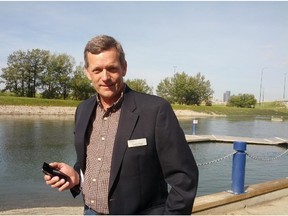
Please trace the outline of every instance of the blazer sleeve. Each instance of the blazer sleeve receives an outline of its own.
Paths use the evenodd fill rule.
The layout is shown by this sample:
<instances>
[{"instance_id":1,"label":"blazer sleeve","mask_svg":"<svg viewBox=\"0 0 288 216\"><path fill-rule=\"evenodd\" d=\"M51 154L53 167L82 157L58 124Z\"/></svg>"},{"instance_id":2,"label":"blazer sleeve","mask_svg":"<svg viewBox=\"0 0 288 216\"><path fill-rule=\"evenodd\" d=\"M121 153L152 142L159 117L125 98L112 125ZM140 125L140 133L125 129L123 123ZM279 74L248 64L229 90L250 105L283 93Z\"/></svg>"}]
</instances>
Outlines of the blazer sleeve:
<instances>
[{"instance_id":1,"label":"blazer sleeve","mask_svg":"<svg viewBox=\"0 0 288 216\"><path fill-rule=\"evenodd\" d=\"M198 169L193 155L186 140L184 133L172 108L168 102L163 104L159 109L156 122L156 147L165 180L171 187L166 203L164 214L186 214L191 215L193 205L197 190L198 182Z\"/></svg>"},{"instance_id":2,"label":"blazer sleeve","mask_svg":"<svg viewBox=\"0 0 288 216\"><path fill-rule=\"evenodd\" d=\"M79 104L75 112L75 116L74 123L75 121L74 130L74 142L77 158L74 168L78 173L80 177L80 183L83 179L80 173L85 171L86 155L86 148L85 143L87 131L89 124L91 118L95 110L96 100L96 96L93 96ZM81 191L81 184L80 184L71 189L72 196L76 197Z\"/></svg>"},{"instance_id":3,"label":"blazer sleeve","mask_svg":"<svg viewBox=\"0 0 288 216\"><path fill-rule=\"evenodd\" d=\"M75 186L76 187L71 188L70 191L73 197L75 198L77 196L81 193L81 187L80 189L81 182L80 184ZM80 177L80 182L82 181L80 173L80 166L78 161L78 159L74 165L74 168L79 175ZM76 109L74 117L74 137L76 132L75 129L76 131L75 127L76 128L75 124L76 125L78 114L77 116L79 107L79 105Z\"/></svg>"}]
</instances>

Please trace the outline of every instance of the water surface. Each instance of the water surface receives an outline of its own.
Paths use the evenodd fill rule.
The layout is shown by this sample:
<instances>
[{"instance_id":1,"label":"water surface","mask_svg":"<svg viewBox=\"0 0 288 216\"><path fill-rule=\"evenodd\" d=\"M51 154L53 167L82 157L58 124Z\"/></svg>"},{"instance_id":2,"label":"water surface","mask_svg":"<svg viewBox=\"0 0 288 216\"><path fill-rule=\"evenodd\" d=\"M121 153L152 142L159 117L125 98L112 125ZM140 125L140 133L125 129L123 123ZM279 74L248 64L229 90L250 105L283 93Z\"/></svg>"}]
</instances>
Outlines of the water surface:
<instances>
[{"instance_id":1,"label":"water surface","mask_svg":"<svg viewBox=\"0 0 288 216\"><path fill-rule=\"evenodd\" d=\"M69 191L59 193L56 189L52 189L44 183L41 169L43 161L64 161L70 165L74 164L76 155L73 143L73 128L74 126L73 117L65 118L56 117L24 116L0 116L0 170L1 174L0 181L0 210L28 207L61 206L82 206L82 200L81 196L75 199L73 199ZM196 134L207 134L240 136L260 138L279 137L288 137L288 122L272 122L268 119L255 119L243 118L199 118L198 124L196 128ZM199 166L200 178L198 192L198 196L232 189L231 188L231 179L232 157L225 160L205 166ZM277 160L269 162L257 161L247 158L246 171L246 184L248 185L286 177L288 176L288 157L287 154ZM224 156L233 152L233 148L232 144L222 143L197 143L189 145L198 163L204 163ZM247 152L257 156L272 157L276 156L284 151L287 147L248 145ZM186 134L192 134L192 119L180 120L181 126Z\"/></svg>"}]
</instances>

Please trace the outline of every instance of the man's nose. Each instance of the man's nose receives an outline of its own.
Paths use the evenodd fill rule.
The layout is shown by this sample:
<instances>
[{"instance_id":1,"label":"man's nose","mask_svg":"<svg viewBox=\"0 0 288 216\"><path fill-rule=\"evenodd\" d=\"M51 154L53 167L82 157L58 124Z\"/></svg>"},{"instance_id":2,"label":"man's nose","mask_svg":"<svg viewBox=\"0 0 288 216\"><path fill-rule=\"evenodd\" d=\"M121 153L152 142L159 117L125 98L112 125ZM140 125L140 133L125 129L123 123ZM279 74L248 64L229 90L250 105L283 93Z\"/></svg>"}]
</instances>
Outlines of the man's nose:
<instances>
[{"instance_id":1,"label":"man's nose","mask_svg":"<svg viewBox=\"0 0 288 216\"><path fill-rule=\"evenodd\" d=\"M109 80L110 79L110 75L108 71L105 69L104 69L102 73L102 80Z\"/></svg>"}]
</instances>

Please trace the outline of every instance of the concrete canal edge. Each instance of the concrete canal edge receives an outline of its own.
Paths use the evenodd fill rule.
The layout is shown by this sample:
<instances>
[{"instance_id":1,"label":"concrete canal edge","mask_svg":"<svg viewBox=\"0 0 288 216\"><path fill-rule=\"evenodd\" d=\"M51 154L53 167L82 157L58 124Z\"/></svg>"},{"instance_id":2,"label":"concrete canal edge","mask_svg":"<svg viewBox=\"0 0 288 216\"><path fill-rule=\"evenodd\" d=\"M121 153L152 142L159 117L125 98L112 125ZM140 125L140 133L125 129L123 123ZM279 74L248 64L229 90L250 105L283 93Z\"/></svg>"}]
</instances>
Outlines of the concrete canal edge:
<instances>
[{"instance_id":1,"label":"concrete canal edge","mask_svg":"<svg viewBox=\"0 0 288 216\"><path fill-rule=\"evenodd\" d=\"M227 143L232 143L236 141L240 141L245 142L248 144L261 145L272 145L276 146L279 145L283 145L288 144L288 138L271 137L269 138L261 138L241 137L232 136L216 135L185 135L186 139L189 144L194 143L216 142Z\"/></svg>"},{"instance_id":2,"label":"concrete canal edge","mask_svg":"<svg viewBox=\"0 0 288 216\"><path fill-rule=\"evenodd\" d=\"M261 204L265 202L270 202L277 199L288 196L288 178L280 179L262 183L251 185L246 188L245 193L236 195L229 192L221 192L213 194L201 196L196 198L193 209L192 214L206 215L213 214L213 215L218 214L224 214L228 212L236 210L245 208L249 206L253 206Z\"/></svg>"}]
</instances>

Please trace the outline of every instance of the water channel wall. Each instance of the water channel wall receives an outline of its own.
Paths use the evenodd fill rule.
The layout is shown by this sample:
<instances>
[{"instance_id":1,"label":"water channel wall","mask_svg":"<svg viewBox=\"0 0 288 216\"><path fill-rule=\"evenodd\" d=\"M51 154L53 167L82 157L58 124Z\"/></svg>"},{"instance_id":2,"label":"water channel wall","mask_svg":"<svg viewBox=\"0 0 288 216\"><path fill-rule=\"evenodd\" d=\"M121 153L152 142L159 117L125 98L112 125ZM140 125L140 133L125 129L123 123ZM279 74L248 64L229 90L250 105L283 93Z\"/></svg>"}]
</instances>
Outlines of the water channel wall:
<instances>
[{"instance_id":1,"label":"water channel wall","mask_svg":"<svg viewBox=\"0 0 288 216\"><path fill-rule=\"evenodd\" d=\"M213 194L196 197L193 209L191 214L206 215L224 214L228 212L244 208L250 206L256 205L288 196L288 177L286 178L280 179L262 183L251 185L245 189L245 193L239 194L234 194L229 191L221 192Z\"/></svg>"},{"instance_id":2,"label":"water channel wall","mask_svg":"<svg viewBox=\"0 0 288 216\"><path fill-rule=\"evenodd\" d=\"M246 142L247 144L262 145L283 145L288 144L288 138L273 137L267 138L260 138L240 137L231 136L215 135L185 135L186 139L188 143L214 142L231 143L238 141Z\"/></svg>"}]
</instances>

